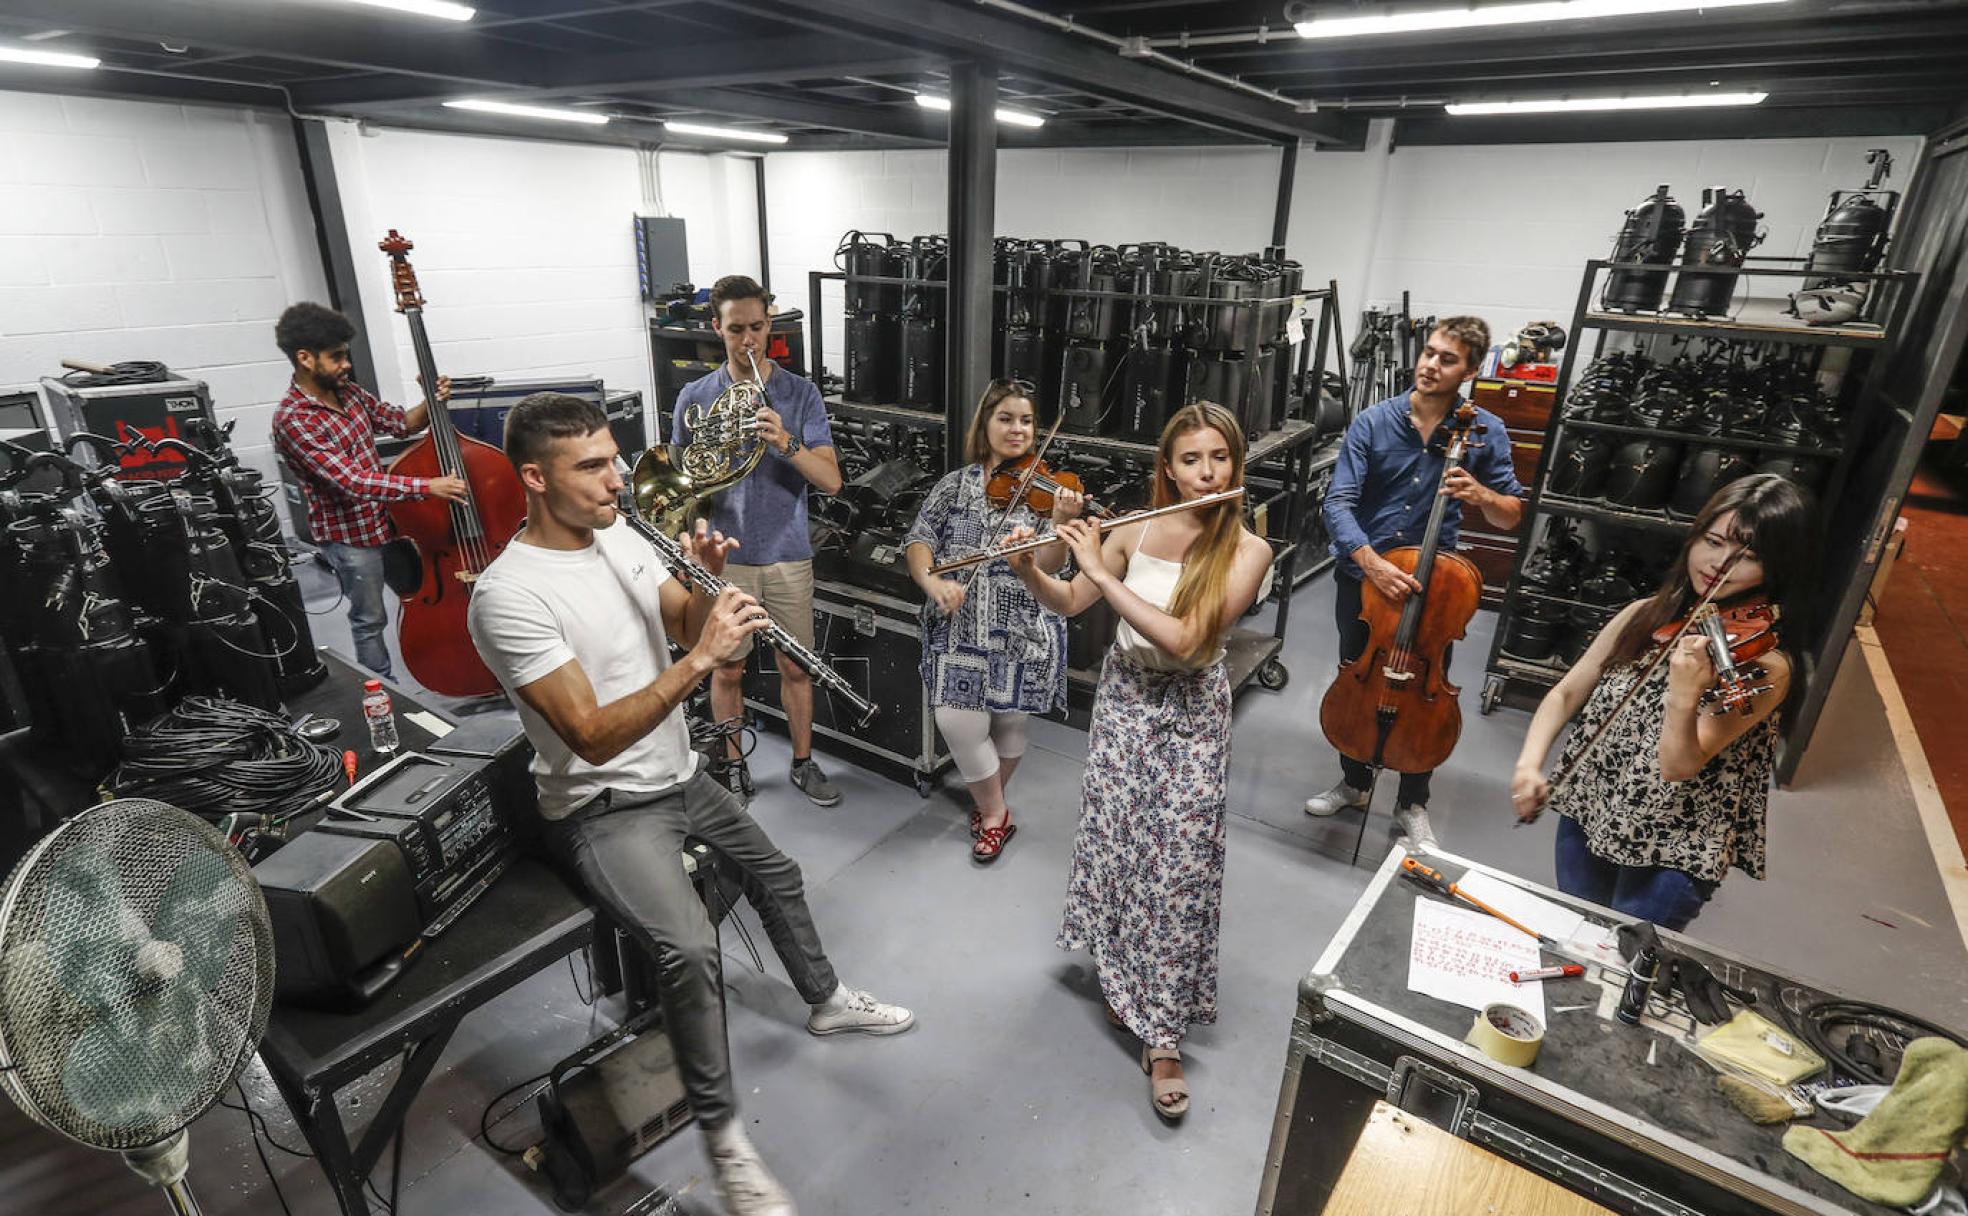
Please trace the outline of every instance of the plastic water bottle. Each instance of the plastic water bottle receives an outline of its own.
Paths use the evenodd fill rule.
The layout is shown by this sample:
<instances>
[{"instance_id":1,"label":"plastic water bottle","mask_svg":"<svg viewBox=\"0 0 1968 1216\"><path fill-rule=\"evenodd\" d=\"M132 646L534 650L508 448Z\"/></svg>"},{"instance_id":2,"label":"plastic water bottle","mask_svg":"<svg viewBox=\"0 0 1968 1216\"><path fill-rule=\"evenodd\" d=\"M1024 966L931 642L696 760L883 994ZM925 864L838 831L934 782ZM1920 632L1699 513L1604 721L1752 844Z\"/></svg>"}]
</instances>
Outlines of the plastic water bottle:
<instances>
[{"instance_id":1,"label":"plastic water bottle","mask_svg":"<svg viewBox=\"0 0 1968 1216\"><path fill-rule=\"evenodd\" d=\"M364 682L363 712L369 728L372 750L383 756L392 755L401 747L390 697L379 680L369 679Z\"/></svg>"}]
</instances>

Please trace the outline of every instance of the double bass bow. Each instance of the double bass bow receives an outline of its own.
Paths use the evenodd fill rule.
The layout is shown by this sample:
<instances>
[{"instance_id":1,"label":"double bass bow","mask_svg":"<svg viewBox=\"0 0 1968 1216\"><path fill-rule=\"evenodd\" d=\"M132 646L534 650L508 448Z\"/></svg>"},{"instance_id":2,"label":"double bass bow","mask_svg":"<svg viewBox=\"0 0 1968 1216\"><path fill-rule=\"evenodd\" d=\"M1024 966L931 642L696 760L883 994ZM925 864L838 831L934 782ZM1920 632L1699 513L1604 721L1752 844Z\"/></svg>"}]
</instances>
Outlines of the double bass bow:
<instances>
[{"instance_id":1,"label":"double bass bow","mask_svg":"<svg viewBox=\"0 0 1968 1216\"><path fill-rule=\"evenodd\" d=\"M420 376L430 402L428 432L393 460L386 470L393 475L424 478L461 477L470 488L466 503L437 498L391 503L388 511L398 531L415 545L419 560L420 585L402 598L399 639L406 667L422 686L448 696L475 697L499 692L498 682L479 656L466 627L472 585L523 525L526 511L523 489L511 464L499 448L456 432L446 404L437 399L438 373L422 317L423 296L407 255L413 244L392 228L379 246L390 259L396 308L407 320Z\"/></svg>"},{"instance_id":2,"label":"double bass bow","mask_svg":"<svg viewBox=\"0 0 1968 1216\"><path fill-rule=\"evenodd\" d=\"M1446 681L1445 660L1449 646L1463 637L1481 598L1482 575L1470 560L1452 552L1437 552L1448 500L1438 489L1421 545L1393 549L1381 556L1416 580L1422 587L1396 603L1369 580L1363 580L1361 618L1370 626L1367 644L1355 661L1343 665L1321 704L1320 722L1328 741L1345 757L1402 773L1429 772L1448 760L1462 728L1457 686ZM1465 401L1444 424L1449 428L1442 480L1460 466L1473 436L1480 431L1475 406Z\"/></svg>"}]
</instances>

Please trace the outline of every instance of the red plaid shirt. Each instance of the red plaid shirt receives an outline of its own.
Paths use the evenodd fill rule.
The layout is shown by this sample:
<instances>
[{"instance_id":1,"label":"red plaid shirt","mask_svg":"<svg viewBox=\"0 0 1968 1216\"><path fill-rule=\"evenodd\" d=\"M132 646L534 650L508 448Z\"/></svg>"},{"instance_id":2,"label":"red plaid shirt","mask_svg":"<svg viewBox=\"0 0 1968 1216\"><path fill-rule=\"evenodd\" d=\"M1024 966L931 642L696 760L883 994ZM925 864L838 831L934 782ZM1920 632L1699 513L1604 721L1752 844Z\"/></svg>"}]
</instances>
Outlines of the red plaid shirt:
<instances>
[{"instance_id":1,"label":"red plaid shirt","mask_svg":"<svg viewBox=\"0 0 1968 1216\"><path fill-rule=\"evenodd\" d=\"M272 418L275 445L302 488L311 532L316 540L371 547L383 544L395 533L383 503L421 499L429 496L429 479L384 473L374 437L377 430L399 437L408 433L404 409L381 401L352 382L337 395L345 410L330 409L292 383Z\"/></svg>"}]
</instances>

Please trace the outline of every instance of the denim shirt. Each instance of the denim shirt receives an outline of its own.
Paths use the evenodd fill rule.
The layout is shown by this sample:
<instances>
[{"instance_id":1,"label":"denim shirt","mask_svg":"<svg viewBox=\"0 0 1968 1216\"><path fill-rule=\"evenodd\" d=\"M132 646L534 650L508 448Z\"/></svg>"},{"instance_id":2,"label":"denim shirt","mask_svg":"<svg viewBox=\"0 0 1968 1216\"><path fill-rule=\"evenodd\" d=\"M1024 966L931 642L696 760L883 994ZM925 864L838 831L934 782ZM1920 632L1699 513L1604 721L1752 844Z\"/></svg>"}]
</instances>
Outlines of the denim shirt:
<instances>
[{"instance_id":1,"label":"denim shirt","mask_svg":"<svg viewBox=\"0 0 1968 1216\"><path fill-rule=\"evenodd\" d=\"M1404 393L1367 407L1348 427L1322 509L1340 574L1357 579L1363 574L1349 554L1364 544L1379 552L1421 543L1444 470L1447 418L1436 430L1426 449L1409 413L1409 394ZM1499 416L1477 407L1477 423L1485 430L1471 441L1462 465L1478 482L1499 493L1517 498L1523 494L1511 457L1511 441ZM1451 497L1447 502L1438 546L1445 552L1455 549L1463 503Z\"/></svg>"}]
</instances>

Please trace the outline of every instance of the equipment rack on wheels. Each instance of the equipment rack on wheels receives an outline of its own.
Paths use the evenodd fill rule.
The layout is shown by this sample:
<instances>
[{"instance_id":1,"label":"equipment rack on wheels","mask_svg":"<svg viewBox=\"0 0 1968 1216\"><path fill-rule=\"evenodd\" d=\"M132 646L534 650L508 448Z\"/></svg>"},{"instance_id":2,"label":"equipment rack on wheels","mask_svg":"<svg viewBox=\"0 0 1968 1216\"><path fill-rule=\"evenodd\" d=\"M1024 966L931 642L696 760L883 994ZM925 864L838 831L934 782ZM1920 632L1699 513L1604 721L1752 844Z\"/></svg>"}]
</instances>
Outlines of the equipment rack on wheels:
<instances>
[{"instance_id":1,"label":"equipment rack on wheels","mask_svg":"<svg viewBox=\"0 0 1968 1216\"><path fill-rule=\"evenodd\" d=\"M1853 472L1879 396L1880 382L1916 294L1919 275L1905 271L1838 271L1838 277L1866 282L1871 290L1865 315L1878 321L1812 327L1785 317L1770 298L1749 297L1726 319L1608 311L1595 306L1604 273L1687 272L1685 266L1589 260L1585 266L1572 319L1573 348L1561 371L1516 554L1487 661L1481 708L1487 714L1503 701L1532 704L1569 666L1560 655L1528 659L1507 649L1513 628L1525 605L1540 601L1608 619L1617 608L1546 595L1526 584L1525 571L1535 558L1549 520L1563 518L1651 538L1651 544L1665 545L1685 531L1689 521L1659 509L1638 509L1552 492L1550 485L1566 435L1595 432L1608 440L1651 439L1681 443L1689 451L1711 447L1744 451L1754 456L1807 455L1831 462L1817 506L1821 522L1847 511L1871 512L1881 504L1867 500L1864 486L1852 494ZM1633 349L1666 351L1661 337L1713 339L1809 350L1814 376L1833 374L1842 414L1837 442L1823 446L1736 435L1700 433L1568 417L1570 391L1580 371L1607 351L1611 336L1635 334ZM1825 620L1849 579L1821 578L1811 592L1806 635L1785 642L1798 661L1796 679L1805 683L1798 712L1788 720L1778 776L1785 781L1794 772L1822 706L1847 637ZM1734 272L1750 284L1809 278L1803 259L1754 257ZM1580 339L1588 330L1596 335L1589 346Z\"/></svg>"}]
</instances>

